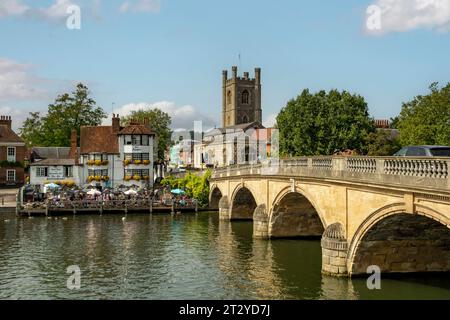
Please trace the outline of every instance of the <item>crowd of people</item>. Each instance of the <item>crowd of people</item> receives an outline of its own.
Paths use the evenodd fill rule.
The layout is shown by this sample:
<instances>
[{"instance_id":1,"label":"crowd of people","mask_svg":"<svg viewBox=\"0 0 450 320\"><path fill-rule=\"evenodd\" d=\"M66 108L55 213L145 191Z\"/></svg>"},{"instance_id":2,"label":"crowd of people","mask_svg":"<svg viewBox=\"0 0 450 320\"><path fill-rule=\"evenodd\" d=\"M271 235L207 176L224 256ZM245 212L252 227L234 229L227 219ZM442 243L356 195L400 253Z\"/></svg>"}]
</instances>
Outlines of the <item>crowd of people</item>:
<instances>
[{"instance_id":1,"label":"crowd of people","mask_svg":"<svg viewBox=\"0 0 450 320\"><path fill-rule=\"evenodd\" d=\"M26 209L42 209L46 208L57 209L81 209L112 208L122 209L126 207L131 208L167 207L196 207L196 201L184 194L175 194L171 192L170 188L152 189L143 189L121 186L114 189L99 189L92 187L83 190L78 188L68 189L48 189L46 193L41 193L34 190L24 190L23 198L23 207Z\"/></svg>"}]
</instances>

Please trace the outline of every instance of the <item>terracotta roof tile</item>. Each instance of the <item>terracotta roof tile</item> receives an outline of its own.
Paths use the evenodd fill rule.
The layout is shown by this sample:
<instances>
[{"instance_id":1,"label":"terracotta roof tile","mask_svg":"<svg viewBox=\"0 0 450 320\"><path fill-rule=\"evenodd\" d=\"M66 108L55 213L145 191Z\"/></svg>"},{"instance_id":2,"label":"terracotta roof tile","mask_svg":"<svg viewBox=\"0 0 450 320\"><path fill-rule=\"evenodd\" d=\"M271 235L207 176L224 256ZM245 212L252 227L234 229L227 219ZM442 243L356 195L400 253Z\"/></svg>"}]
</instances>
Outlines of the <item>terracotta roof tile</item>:
<instances>
[{"instance_id":1,"label":"terracotta roof tile","mask_svg":"<svg viewBox=\"0 0 450 320\"><path fill-rule=\"evenodd\" d=\"M81 154L100 153L117 154L119 153L118 138L116 133L113 133L112 126L98 126L94 127L81 127L80 142L80 150Z\"/></svg>"},{"instance_id":2,"label":"terracotta roof tile","mask_svg":"<svg viewBox=\"0 0 450 320\"><path fill-rule=\"evenodd\" d=\"M24 143L24 141L11 129L6 125L0 125L0 142L5 142L20 143Z\"/></svg>"},{"instance_id":3,"label":"terracotta roof tile","mask_svg":"<svg viewBox=\"0 0 450 320\"><path fill-rule=\"evenodd\" d=\"M147 126L140 124L131 124L133 125L129 125L121 130L118 134L121 135L135 134L148 135L155 135L155 133L151 131L151 129Z\"/></svg>"}]
</instances>

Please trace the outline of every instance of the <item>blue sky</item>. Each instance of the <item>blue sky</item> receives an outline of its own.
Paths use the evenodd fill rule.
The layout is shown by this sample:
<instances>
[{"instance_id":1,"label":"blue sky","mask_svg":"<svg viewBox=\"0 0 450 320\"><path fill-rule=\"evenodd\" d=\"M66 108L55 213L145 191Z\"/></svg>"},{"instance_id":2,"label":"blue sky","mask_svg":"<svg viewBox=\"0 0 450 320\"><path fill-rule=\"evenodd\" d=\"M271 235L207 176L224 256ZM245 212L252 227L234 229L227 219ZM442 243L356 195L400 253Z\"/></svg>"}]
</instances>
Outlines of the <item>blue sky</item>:
<instances>
[{"instance_id":1,"label":"blue sky","mask_svg":"<svg viewBox=\"0 0 450 320\"><path fill-rule=\"evenodd\" d=\"M122 115L143 106L160 107L174 117L174 127L191 128L194 120L203 120L206 128L220 124L221 98L221 71L238 64L241 73L261 66L263 85L263 119L271 125L274 117L283 106L305 88L315 91L335 88L361 94L365 97L372 115L377 118L389 118L399 113L402 103L419 94L424 94L431 83L437 81L444 85L449 81L450 33L450 0L340 0L318 1L290 0L273 1L261 0L107 0L57 0L37 1L15 0L0 0L0 113L13 115L15 128L19 126L29 111L44 111L57 94L69 90L79 81L87 83L99 105L110 113L114 102L116 111ZM66 6L77 3L81 9L81 30L69 30L66 26ZM368 29L366 23L369 16L366 11L371 4L382 9L382 30L377 33Z\"/></svg>"}]
</instances>

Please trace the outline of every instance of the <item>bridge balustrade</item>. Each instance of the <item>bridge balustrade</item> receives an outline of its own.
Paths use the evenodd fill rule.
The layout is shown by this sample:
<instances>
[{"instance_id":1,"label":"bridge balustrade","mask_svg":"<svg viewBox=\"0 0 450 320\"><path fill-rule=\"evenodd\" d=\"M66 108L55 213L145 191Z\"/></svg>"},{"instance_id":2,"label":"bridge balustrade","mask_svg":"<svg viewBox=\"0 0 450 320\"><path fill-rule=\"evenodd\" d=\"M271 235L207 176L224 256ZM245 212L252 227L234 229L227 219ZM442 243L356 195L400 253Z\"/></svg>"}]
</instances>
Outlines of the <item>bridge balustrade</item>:
<instances>
[{"instance_id":1,"label":"bridge balustrade","mask_svg":"<svg viewBox=\"0 0 450 320\"><path fill-rule=\"evenodd\" d=\"M450 158L410 158L388 157L302 157L300 158L283 158L276 161L247 165L237 165L216 169L211 178L216 179L239 176L272 175L296 177L329 178L341 180L351 180L370 183L391 184L395 185L416 186L419 182L422 187L450 190L450 181L449 176Z\"/></svg>"}]
</instances>

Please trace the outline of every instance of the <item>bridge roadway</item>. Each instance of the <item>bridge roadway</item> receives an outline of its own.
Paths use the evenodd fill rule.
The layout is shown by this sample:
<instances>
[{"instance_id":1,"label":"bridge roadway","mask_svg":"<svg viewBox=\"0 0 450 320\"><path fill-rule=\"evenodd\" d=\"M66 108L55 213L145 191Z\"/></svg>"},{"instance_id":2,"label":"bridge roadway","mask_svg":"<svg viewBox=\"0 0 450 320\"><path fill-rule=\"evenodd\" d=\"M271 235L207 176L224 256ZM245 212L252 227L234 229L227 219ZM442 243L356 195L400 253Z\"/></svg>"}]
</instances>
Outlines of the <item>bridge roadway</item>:
<instances>
[{"instance_id":1,"label":"bridge roadway","mask_svg":"<svg viewBox=\"0 0 450 320\"><path fill-rule=\"evenodd\" d=\"M377 265L385 273L428 272L450 272L450 158L311 157L284 159L262 164L232 166L215 170L211 179L210 206L218 209L222 221L253 220L253 237L263 239L311 237L320 237L322 248L322 272L333 276L348 276L366 274L368 266Z\"/></svg>"}]
</instances>

